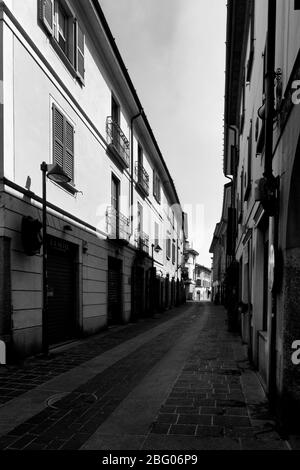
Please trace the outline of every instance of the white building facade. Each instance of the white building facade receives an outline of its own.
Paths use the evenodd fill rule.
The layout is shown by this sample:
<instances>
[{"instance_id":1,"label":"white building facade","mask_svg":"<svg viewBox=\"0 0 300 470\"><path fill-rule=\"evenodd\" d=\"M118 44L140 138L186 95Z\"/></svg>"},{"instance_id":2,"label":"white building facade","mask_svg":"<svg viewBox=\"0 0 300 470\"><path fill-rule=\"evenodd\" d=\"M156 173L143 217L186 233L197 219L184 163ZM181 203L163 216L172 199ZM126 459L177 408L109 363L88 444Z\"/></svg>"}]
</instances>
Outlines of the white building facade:
<instances>
[{"instance_id":1,"label":"white building facade","mask_svg":"<svg viewBox=\"0 0 300 470\"><path fill-rule=\"evenodd\" d=\"M0 176L0 338L6 342L8 350L12 355L28 356L42 351L44 337L50 346L97 332L111 323L123 323L179 303L182 299L181 267L184 247L184 217L175 187L150 126L105 19L98 0L9 0L0 3L0 62L1 84ZM42 212L42 162L59 165L69 177L70 183L55 183L47 177L47 239L42 242L47 244L47 324L43 320L43 277L42 248L34 247L35 235L38 241Z\"/></svg>"}]
</instances>

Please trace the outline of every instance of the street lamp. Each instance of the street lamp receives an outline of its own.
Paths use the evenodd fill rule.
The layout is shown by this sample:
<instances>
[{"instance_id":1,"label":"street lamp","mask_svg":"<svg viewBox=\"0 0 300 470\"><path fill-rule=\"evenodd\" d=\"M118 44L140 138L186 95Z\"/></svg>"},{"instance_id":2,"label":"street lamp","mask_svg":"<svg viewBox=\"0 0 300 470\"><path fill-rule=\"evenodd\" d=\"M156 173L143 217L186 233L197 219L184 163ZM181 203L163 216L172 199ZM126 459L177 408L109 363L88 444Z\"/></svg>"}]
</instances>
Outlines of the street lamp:
<instances>
[{"instance_id":1,"label":"street lamp","mask_svg":"<svg viewBox=\"0 0 300 470\"><path fill-rule=\"evenodd\" d=\"M40 168L42 172L42 235L43 239L42 262L42 332L42 344L43 352L46 356L48 353L47 322L47 274L47 215L46 208L47 204L46 193L46 177L57 183L67 183L71 181L71 179L58 164L48 164L43 161Z\"/></svg>"},{"instance_id":2,"label":"street lamp","mask_svg":"<svg viewBox=\"0 0 300 470\"><path fill-rule=\"evenodd\" d=\"M152 249L152 267L154 267L154 250L157 254L158 253L163 249L157 244L156 245L152 243L151 247Z\"/></svg>"}]
</instances>

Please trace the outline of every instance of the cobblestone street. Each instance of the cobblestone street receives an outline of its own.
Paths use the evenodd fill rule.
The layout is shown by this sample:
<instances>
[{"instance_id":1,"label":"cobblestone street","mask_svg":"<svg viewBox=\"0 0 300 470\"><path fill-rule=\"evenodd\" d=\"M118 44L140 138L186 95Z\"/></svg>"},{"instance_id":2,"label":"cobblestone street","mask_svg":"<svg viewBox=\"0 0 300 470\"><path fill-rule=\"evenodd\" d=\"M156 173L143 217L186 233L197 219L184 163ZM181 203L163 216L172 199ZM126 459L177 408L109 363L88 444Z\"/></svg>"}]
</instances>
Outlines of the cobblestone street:
<instances>
[{"instance_id":1,"label":"cobblestone street","mask_svg":"<svg viewBox=\"0 0 300 470\"><path fill-rule=\"evenodd\" d=\"M171 450L208 450L227 449L234 450L289 450L293 445L279 436L274 422L268 411L267 402L257 376L248 362L240 337L227 331L225 310L208 302L188 304L153 318L125 326L114 327L94 337L52 351L48 359L36 358L26 361L23 366L1 366L0 411L0 449L41 450L47 449L132 450L166 449Z\"/></svg>"}]
</instances>

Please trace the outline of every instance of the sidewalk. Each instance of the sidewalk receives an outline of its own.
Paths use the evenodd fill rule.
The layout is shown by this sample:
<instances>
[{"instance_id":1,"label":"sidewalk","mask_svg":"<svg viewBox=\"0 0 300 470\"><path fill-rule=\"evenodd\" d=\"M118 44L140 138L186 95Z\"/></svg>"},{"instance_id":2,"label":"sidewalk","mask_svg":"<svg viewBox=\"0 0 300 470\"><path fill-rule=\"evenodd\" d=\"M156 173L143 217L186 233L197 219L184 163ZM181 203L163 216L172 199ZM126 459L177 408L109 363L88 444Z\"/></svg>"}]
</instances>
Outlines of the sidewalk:
<instances>
[{"instance_id":1,"label":"sidewalk","mask_svg":"<svg viewBox=\"0 0 300 470\"><path fill-rule=\"evenodd\" d=\"M38 358L27 361L23 367L0 368L0 397L2 401L0 408L0 449L49 450L53 449L135 450L139 449L188 450L244 449L248 450L273 449L289 450L289 444L281 439L275 429L275 424L268 412L267 402L257 376L248 363L240 337L227 332L225 310L208 302L185 305L165 313L160 317L116 328L56 351L49 359Z\"/></svg>"}]
</instances>

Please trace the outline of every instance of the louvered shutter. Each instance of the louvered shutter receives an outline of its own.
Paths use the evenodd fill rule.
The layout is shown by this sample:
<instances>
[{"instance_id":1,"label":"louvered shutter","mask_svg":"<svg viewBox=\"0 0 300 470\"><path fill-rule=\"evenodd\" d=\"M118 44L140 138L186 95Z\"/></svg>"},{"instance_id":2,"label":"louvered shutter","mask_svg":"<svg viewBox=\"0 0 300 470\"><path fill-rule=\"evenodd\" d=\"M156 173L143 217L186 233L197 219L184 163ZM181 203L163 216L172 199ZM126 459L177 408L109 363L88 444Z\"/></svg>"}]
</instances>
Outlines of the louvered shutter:
<instances>
[{"instance_id":1,"label":"louvered shutter","mask_svg":"<svg viewBox=\"0 0 300 470\"><path fill-rule=\"evenodd\" d=\"M62 113L53 105L53 161L63 168L64 156L64 117Z\"/></svg>"},{"instance_id":2,"label":"louvered shutter","mask_svg":"<svg viewBox=\"0 0 300 470\"><path fill-rule=\"evenodd\" d=\"M44 26L51 35L53 34L53 26L54 6L54 0L40 0L40 18Z\"/></svg>"},{"instance_id":3,"label":"louvered shutter","mask_svg":"<svg viewBox=\"0 0 300 470\"><path fill-rule=\"evenodd\" d=\"M76 23L76 71L79 77L83 80L84 80L85 71L84 60L85 37L81 28L78 23L77 21Z\"/></svg>"},{"instance_id":4,"label":"louvered shutter","mask_svg":"<svg viewBox=\"0 0 300 470\"><path fill-rule=\"evenodd\" d=\"M74 127L65 117L55 105L53 105L53 162L58 164L66 173L70 178L72 182L74 178Z\"/></svg>"},{"instance_id":5,"label":"louvered shutter","mask_svg":"<svg viewBox=\"0 0 300 470\"><path fill-rule=\"evenodd\" d=\"M74 161L74 129L72 125L66 120L65 125L66 140L65 141L65 155L63 168L66 173L71 179L71 181L73 181L74 173L73 175Z\"/></svg>"}]
</instances>

